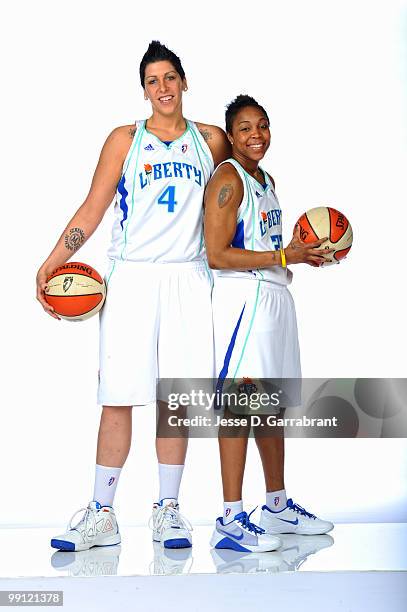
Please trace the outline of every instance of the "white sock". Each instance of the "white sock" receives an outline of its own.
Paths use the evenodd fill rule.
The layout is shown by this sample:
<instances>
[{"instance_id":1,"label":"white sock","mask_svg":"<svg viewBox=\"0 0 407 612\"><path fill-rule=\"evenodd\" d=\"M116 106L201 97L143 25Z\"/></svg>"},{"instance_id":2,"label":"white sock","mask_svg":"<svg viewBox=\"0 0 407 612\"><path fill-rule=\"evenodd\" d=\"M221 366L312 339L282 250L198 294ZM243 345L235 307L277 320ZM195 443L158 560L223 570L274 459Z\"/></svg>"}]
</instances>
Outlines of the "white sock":
<instances>
[{"instance_id":1,"label":"white sock","mask_svg":"<svg viewBox=\"0 0 407 612\"><path fill-rule=\"evenodd\" d=\"M234 517L238 514L243 511L243 504L242 499L238 501L226 502L223 503L223 523L226 524L234 520Z\"/></svg>"},{"instance_id":2,"label":"white sock","mask_svg":"<svg viewBox=\"0 0 407 612\"><path fill-rule=\"evenodd\" d=\"M93 500L98 502L103 506L112 506L119 478L122 468L104 466L96 464L94 491Z\"/></svg>"},{"instance_id":3,"label":"white sock","mask_svg":"<svg viewBox=\"0 0 407 612\"><path fill-rule=\"evenodd\" d=\"M158 463L159 471L159 501L166 499L172 499L176 501L178 500L179 491L184 467L184 465L180 465L164 464Z\"/></svg>"},{"instance_id":4,"label":"white sock","mask_svg":"<svg viewBox=\"0 0 407 612\"><path fill-rule=\"evenodd\" d=\"M287 506L287 498L285 489L277 491L266 492L266 505L273 511L279 511L283 509Z\"/></svg>"}]
</instances>

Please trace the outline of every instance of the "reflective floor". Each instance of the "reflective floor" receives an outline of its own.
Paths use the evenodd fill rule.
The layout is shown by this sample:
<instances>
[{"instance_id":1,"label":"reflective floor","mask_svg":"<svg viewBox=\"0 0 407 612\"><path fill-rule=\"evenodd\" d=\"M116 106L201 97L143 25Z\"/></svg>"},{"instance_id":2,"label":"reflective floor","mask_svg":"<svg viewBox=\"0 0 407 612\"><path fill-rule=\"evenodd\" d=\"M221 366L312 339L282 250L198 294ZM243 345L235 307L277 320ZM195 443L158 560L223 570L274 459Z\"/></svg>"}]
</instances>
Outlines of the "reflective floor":
<instances>
[{"instance_id":1,"label":"reflective floor","mask_svg":"<svg viewBox=\"0 0 407 612\"><path fill-rule=\"evenodd\" d=\"M193 531L193 549L167 550L151 541L151 531L146 527L121 527L122 544L114 547L95 548L77 553L55 551L49 547L49 539L61 529L39 528L0 529L0 544L2 552L0 559L0 576L5 578L73 576L77 577L106 576L133 576L195 574L242 574L290 572L387 571L407 571L407 524L337 524L330 535L316 536L304 536L288 535L282 536L283 546L277 551L270 553L247 554L226 550L211 550L209 544L212 526L197 526Z\"/></svg>"}]
</instances>

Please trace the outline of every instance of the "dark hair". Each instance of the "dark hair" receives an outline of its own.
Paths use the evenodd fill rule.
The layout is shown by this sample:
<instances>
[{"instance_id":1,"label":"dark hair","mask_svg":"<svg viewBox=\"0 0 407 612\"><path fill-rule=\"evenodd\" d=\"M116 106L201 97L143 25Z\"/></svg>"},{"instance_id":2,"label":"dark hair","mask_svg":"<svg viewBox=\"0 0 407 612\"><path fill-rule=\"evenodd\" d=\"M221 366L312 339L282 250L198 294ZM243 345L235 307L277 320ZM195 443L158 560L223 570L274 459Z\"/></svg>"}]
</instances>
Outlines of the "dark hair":
<instances>
[{"instance_id":1,"label":"dark hair","mask_svg":"<svg viewBox=\"0 0 407 612\"><path fill-rule=\"evenodd\" d=\"M180 75L181 79L185 79L185 73L182 67L181 61L179 57L165 46L158 41L154 40L149 44L148 48L141 61L139 70L140 74L140 79L142 87L144 88L145 72L147 65L154 62L163 61L169 61L173 66L177 73Z\"/></svg>"},{"instance_id":2,"label":"dark hair","mask_svg":"<svg viewBox=\"0 0 407 612\"><path fill-rule=\"evenodd\" d=\"M225 120L226 124L226 132L230 134L232 133L233 122L237 114L242 108L249 107L254 107L258 108L262 112L263 112L269 123L269 118L264 108L252 97L248 95L239 94L229 105L226 106Z\"/></svg>"}]
</instances>

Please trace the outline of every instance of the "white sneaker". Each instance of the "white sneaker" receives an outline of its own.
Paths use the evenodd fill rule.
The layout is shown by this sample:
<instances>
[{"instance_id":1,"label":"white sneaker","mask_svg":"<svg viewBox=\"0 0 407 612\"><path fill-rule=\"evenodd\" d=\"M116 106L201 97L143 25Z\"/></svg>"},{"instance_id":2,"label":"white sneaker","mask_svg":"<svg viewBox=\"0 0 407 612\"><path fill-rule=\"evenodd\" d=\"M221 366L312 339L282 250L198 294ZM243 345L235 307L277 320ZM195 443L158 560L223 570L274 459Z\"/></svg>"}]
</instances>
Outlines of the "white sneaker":
<instances>
[{"instance_id":1,"label":"white sneaker","mask_svg":"<svg viewBox=\"0 0 407 612\"><path fill-rule=\"evenodd\" d=\"M117 522L113 508L109 506L101 506L99 502L95 501L91 501L87 508L82 508L73 515L68 525L66 532L56 537L51 540L51 547L66 551L78 551L87 550L94 546L110 546L119 544L121 540ZM84 512L82 519L73 527L72 522L79 512Z\"/></svg>"},{"instance_id":2,"label":"white sneaker","mask_svg":"<svg viewBox=\"0 0 407 612\"><path fill-rule=\"evenodd\" d=\"M280 547L282 542L277 536L265 534L265 530L250 521L250 516L245 512L241 512L235 516L233 520L224 525L222 516L218 518L215 525L215 529L210 542L212 547L218 549L230 549L242 552L264 552L273 551Z\"/></svg>"},{"instance_id":3,"label":"white sneaker","mask_svg":"<svg viewBox=\"0 0 407 612\"><path fill-rule=\"evenodd\" d=\"M307 511L299 505L294 503L292 499L287 499L287 505L283 510L277 511L271 510L268 506L264 505L261 512L260 525L267 533L272 534L294 533L300 535L316 535L325 534L333 529L334 525L331 522L322 520Z\"/></svg>"},{"instance_id":4,"label":"white sneaker","mask_svg":"<svg viewBox=\"0 0 407 612\"><path fill-rule=\"evenodd\" d=\"M153 512L149 524L153 531L153 542L160 542L163 547L168 548L188 548L192 546L192 537L191 535L192 527L188 520L179 513L179 506L176 500L165 499L153 505Z\"/></svg>"}]
</instances>

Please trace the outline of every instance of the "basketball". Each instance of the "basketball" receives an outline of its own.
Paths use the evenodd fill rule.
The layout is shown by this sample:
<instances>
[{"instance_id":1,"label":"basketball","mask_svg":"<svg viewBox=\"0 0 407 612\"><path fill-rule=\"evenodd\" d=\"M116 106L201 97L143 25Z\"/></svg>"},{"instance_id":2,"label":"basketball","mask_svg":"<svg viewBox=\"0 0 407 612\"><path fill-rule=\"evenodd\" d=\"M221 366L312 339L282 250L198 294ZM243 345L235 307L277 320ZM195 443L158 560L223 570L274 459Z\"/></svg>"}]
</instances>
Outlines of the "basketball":
<instances>
[{"instance_id":1,"label":"basketball","mask_svg":"<svg viewBox=\"0 0 407 612\"><path fill-rule=\"evenodd\" d=\"M321 238L326 237L330 238L319 248L334 249L330 254L330 258L332 262L323 262L320 267L324 267L340 263L348 254L352 245L353 237L353 233L351 225L345 215L339 211L331 207L317 207L311 209L306 212L298 219L297 223L299 227L301 240L307 243L316 241Z\"/></svg>"},{"instance_id":2,"label":"basketball","mask_svg":"<svg viewBox=\"0 0 407 612\"><path fill-rule=\"evenodd\" d=\"M54 309L57 314L62 318L71 321L76 321L88 319L94 315L102 308L106 295L106 286L102 277L90 266L86 264L78 262L70 262L57 268L47 279L47 287L45 291L45 299Z\"/></svg>"}]
</instances>

